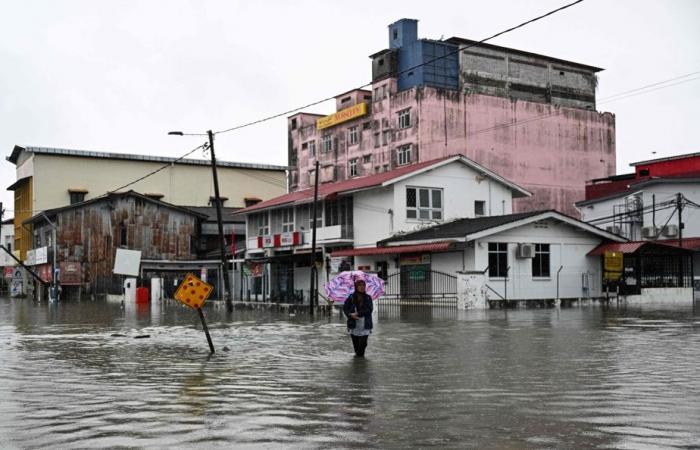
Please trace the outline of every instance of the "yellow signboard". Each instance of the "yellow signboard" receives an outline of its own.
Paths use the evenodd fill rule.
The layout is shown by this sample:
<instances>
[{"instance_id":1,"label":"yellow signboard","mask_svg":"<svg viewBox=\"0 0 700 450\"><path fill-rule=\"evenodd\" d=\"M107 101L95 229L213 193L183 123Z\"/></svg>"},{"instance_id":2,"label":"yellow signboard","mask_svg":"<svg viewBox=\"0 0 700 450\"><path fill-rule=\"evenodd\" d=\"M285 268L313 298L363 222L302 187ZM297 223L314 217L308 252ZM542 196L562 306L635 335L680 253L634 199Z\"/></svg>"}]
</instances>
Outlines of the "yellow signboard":
<instances>
[{"instance_id":1,"label":"yellow signboard","mask_svg":"<svg viewBox=\"0 0 700 450\"><path fill-rule=\"evenodd\" d=\"M202 306L213 290L213 286L201 280L194 275L190 273L185 278L178 288L175 294L175 299L190 307L197 309Z\"/></svg>"},{"instance_id":2,"label":"yellow signboard","mask_svg":"<svg viewBox=\"0 0 700 450\"><path fill-rule=\"evenodd\" d=\"M606 251L604 255L604 271L609 272L623 272L623 253L619 252L611 251Z\"/></svg>"},{"instance_id":3,"label":"yellow signboard","mask_svg":"<svg viewBox=\"0 0 700 450\"><path fill-rule=\"evenodd\" d=\"M367 104L363 102L337 112L319 119L316 122L317 129L324 129L362 116L367 114Z\"/></svg>"}]
</instances>

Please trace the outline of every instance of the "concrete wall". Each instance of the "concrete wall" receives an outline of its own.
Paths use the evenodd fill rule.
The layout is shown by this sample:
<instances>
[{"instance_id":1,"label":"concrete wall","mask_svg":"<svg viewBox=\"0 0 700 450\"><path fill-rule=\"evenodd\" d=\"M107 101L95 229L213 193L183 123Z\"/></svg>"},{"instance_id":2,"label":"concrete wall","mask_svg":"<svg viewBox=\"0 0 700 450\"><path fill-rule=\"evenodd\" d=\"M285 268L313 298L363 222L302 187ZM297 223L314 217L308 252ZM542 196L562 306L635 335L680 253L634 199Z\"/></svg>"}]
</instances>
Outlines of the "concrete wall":
<instances>
[{"instance_id":1,"label":"concrete wall","mask_svg":"<svg viewBox=\"0 0 700 450\"><path fill-rule=\"evenodd\" d=\"M28 162L33 163L33 212L69 205L69 188L87 189L86 200L102 195L158 168L163 166L163 162L156 162L74 157L35 154ZM158 193L163 194L162 200L169 203L191 206L208 206L210 197L214 195L210 166L176 164L127 188L142 193ZM221 195L229 199L224 206L237 207L244 207L244 197L254 197L268 199L285 193L286 174L282 171L273 171L219 167L218 172ZM20 163L17 170L18 176L26 171L26 167Z\"/></svg>"},{"instance_id":2,"label":"concrete wall","mask_svg":"<svg viewBox=\"0 0 700 450\"><path fill-rule=\"evenodd\" d=\"M588 109L595 109L595 98L597 79L595 72L563 61L555 62L550 58L533 55L526 55L492 47L480 46L465 49L466 45L461 45L460 60L460 83L464 93L476 93L501 96L528 101L550 103L560 106Z\"/></svg>"},{"instance_id":3,"label":"concrete wall","mask_svg":"<svg viewBox=\"0 0 700 450\"><path fill-rule=\"evenodd\" d=\"M373 88L386 85L392 93L386 98L375 98L369 115L322 131L338 139L337 149L329 154L320 154L321 132L314 129L310 115L305 128L290 130L290 148L297 149L298 158L291 160L292 172L298 181L292 188L299 189L310 187L309 171L317 159L301 150L303 142L315 139L318 158L322 165L335 167L336 181L347 178L348 159L358 158L362 161L359 176L397 168L396 151L402 145L412 144L412 163L455 154L463 154L534 193L532 198L517 200L514 207L515 212L536 209L555 209L571 215L578 215L573 203L585 198L585 181L615 174L615 119L612 114L481 94L466 95L455 91L448 91L418 87L396 93L395 79L379 81ZM411 108L411 128L398 129L398 111ZM359 126L361 130L360 142L353 146L347 146L347 129L351 126Z\"/></svg>"},{"instance_id":4,"label":"concrete wall","mask_svg":"<svg viewBox=\"0 0 700 450\"><path fill-rule=\"evenodd\" d=\"M475 171L459 163L453 163L406 179L384 188L355 193L353 198L354 230L355 247L374 247L377 241L387 238L395 233L412 231L439 222L406 218L406 188L414 187L443 188L443 222L460 218L475 217L474 204L476 200L486 201L485 211L487 215L511 214L512 210L512 192L501 184L489 179L482 180Z\"/></svg>"}]
</instances>

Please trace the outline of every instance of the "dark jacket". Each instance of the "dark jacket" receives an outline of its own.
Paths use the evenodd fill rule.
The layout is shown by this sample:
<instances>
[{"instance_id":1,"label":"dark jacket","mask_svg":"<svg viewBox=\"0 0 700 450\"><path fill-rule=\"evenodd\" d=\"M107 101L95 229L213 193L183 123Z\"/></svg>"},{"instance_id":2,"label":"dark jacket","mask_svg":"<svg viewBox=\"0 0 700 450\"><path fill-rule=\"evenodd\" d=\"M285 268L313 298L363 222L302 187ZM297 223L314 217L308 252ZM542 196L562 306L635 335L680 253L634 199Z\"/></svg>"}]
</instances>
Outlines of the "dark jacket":
<instances>
[{"instance_id":1,"label":"dark jacket","mask_svg":"<svg viewBox=\"0 0 700 450\"><path fill-rule=\"evenodd\" d=\"M373 306L371 297L367 294L353 293L346 300L343 306L343 312L348 317L347 324L348 329L354 329L356 325L356 321L349 316L354 312L358 312L358 317L364 317L364 328L370 330L373 328L372 316ZM359 296L364 294L364 301L360 307L359 300L354 296Z\"/></svg>"}]
</instances>

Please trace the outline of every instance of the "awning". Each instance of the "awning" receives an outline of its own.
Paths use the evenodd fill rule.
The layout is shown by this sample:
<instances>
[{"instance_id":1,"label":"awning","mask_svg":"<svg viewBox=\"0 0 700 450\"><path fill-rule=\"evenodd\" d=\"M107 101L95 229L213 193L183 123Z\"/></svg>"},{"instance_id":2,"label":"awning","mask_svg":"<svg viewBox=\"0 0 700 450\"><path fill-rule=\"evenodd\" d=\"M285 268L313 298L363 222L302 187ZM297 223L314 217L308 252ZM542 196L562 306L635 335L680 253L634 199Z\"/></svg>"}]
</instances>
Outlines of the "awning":
<instances>
[{"instance_id":1,"label":"awning","mask_svg":"<svg viewBox=\"0 0 700 450\"><path fill-rule=\"evenodd\" d=\"M362 248L342 250L335 251L331 253L331 257L342 256L353 256L376 255L390 255L408 253L433 252L440 252L449 250L452 246L452 242L438 242L437 243L421 244L396 246L380 247Z\"/></svg>"},{"instance_id":2,"label":"awning","mask_svg":"<svg viewBox=\"0 0 700 450\"><path fill-rule=\"evenodd\" d=\"M656 241L636 241L634 242L610 243L602 244L592 250L587 254L590 256L603 256L607 251L618 252L625 254L633 254L638 252L643 247L645 247L644 253L654 252L658 252L662 254L670 253L679 254L692 251L689 249L681 248L676 245L670 245L667 243L663 243Z\"/></svg>"}]
</instances>

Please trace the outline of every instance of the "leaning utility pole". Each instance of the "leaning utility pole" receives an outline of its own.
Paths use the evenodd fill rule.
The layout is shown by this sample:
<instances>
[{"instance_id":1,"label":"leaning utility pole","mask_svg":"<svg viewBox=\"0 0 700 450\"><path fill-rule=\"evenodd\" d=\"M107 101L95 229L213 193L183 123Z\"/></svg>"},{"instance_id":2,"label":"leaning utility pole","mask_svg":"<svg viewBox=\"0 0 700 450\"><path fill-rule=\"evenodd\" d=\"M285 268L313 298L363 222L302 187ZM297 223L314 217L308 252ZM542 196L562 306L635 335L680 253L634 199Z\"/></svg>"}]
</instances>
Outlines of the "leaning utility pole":
<instances>
[{"instance_id":1,"label":"leaning utility pole","mask_svg":"<svg viewBox=\"0 0 700 450\"><path fill-rule=\"evenodd\" d=\"M682 201L683 195L679 192L676 197L676 201L677 205L676 205L678 213L678 246L682 248L683 247L682 236L683 225L682 220L682 212L683 206Z\"/></svg>"},{"instance_id":2,"label":"leaning utility pole","mask_svg":"<svg viewBox=\"0 0 700 450\"><path fill-rule=\"evenodd\" d=\"M214 137L213 133L210 129L207 133L209 138L209 148L211 156L212 171L216 206L219 241L222 272L224 280L224 285L223 294L228 312L233 311L232 293L230 287L230 281L228 273L228 266L226 258L226 250L225 239L223 229L222 208L220 195L214 146Z\"/></svg>"},{"instance_id":3,"label":"leaning utility pole","mask_svg":"<svg viewBox=\"0 0 700 450\"><path fill-rule=\"evenodd\" d=\"M311 274L310 289L309 293L310 313L313 317L315 305L317 298L318 271L316 265L316 244L317 222L317 208L318 196L319 174L319 162L317 159L315 166L315 176L314 199L312 209L312 236L311 259Z\"/></svg>"}]
</instances>

